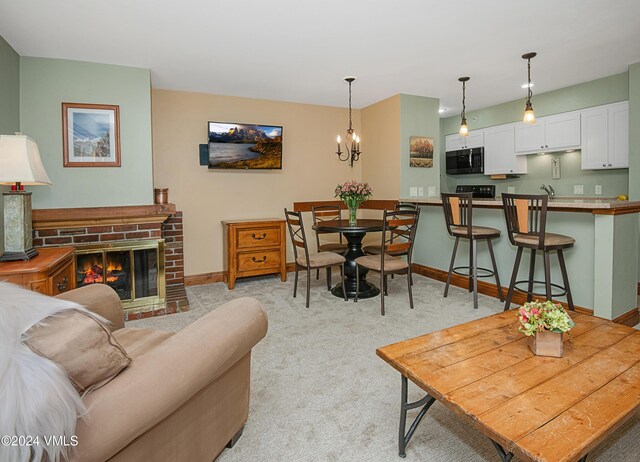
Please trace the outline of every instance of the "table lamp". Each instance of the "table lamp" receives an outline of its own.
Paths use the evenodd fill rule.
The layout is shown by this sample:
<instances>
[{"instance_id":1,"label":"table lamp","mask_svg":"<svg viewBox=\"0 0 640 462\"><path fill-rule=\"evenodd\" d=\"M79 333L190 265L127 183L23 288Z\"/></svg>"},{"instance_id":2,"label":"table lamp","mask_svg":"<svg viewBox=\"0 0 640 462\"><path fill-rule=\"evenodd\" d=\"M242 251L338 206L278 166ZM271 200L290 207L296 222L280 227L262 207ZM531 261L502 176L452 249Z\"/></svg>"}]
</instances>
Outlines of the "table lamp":
<instances>
[{"instance_id":1,"label":"table lamp","mask_svg":"<svg viewBox=\"0 0 640 462\"><path fill-rule=\"evenodd\" d=\"M0 135L0 184L12 185L11 191L3 193L4 199L4 252L0 257L0 261L28 260L38 254L37 250L33 247L31 192L23 191L23 185L50 185L51 183L42 163L36 142L27 136L20 134L14 135Z\"/></svg>"}]
</instances>

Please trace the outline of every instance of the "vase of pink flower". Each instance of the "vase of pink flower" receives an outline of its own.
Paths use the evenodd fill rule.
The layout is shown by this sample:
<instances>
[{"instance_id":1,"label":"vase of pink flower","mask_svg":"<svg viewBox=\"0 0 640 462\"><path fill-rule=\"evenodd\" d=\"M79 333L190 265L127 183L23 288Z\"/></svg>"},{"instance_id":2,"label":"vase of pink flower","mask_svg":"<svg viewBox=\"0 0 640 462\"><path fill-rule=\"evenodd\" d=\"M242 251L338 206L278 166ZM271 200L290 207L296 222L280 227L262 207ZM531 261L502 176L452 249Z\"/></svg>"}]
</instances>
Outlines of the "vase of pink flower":
<instances>
[{"instance_id":1,"label":"vase of pink flower","mask_svg":"<svg viewBox=\"0 0 640 462\"><path fill-rule=\"evenodd\" d=\"M373 190L367 182L362 183L352 180L354 181L347 181L341 185L337 185L335 189L335 197L339 197L345 204L349 210L349 224L354 227L357 223L357 210L360 205L371 197L373 193Z\"/></svg>"},{"instance_id":2,"label":"vase of pink flower","mask_svg":"<svg viewBox=\"0 0 640 462\"><path fill-rule=\"evenodd\" d=\"M574 325L574 323L562 306L551 301L535 301L525 303L518 311L518 318L520 322L519 330L529 337L529 346L534 354L542 356L563 357L563 333L569 332Z\"/></svg>"}]
</instances>

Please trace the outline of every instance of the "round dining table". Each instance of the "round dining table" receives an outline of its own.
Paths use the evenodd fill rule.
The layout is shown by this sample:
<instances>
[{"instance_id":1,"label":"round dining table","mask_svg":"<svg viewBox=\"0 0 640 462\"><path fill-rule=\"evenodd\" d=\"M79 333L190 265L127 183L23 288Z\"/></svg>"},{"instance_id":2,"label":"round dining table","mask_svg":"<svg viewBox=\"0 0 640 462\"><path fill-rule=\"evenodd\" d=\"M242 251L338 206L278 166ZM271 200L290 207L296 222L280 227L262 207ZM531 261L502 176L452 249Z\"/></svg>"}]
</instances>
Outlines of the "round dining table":
<instances>
[{"instance_id":1,"label":"round dining table","mask_svg":"<svg viewBox=\"0 0 640 462\"><path fill-rule=\"evenodd\" d=\"M362 241L367 232L379 232L383 230L384 221L380 219L358 219L354 225L350 225L348 219L320 222L312 227L316 232L325 233L340 233L344 235L349 246L344 254L346 260L345 267L345 279L346 291L348 298L354 298L356 293L356 266L355 259L366 254L362 249ZM360 281L358 294L358 298L370 298L380 294L380 289L366 280L367 269L363 267L358 267ZM342 283L338 283L331 291L334 296L343 298Z\"/></svg>"}]
</instances>

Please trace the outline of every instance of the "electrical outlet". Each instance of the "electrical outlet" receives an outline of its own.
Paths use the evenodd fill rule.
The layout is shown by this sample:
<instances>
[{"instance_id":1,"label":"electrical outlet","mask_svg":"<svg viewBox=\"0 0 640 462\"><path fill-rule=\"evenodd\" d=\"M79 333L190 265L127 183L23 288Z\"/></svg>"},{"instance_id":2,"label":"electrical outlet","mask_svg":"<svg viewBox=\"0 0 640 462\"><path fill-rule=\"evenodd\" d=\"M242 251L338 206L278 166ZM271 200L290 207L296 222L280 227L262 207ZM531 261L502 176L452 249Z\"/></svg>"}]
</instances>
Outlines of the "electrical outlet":
<instances>
[{"instance_id":1,"label":"electrical outlet","mask_svg":"<svg viewBox=\"0 0 640 462\"><path fill-rule=\"evenodd\" d=\"M418 193L418 188L416 187L410 187L410 189L409 193L410 197L417 197Z\"/></svg>"},{"instance_id":2,"label":"electrical outlet","mask_svg":"<svg viewBox=\"0 0 640 462\"><path fill-rule=\"evenodd\" d=\"M418 196L423 197L424 195L424 188L422 187L418 187Z\"/></svg>"},{"instance_id":3,"label":"electrical outlet","mask_svg":"<svg viewBox=\"0 0 640 462\"><path fill-rule=\"evenodd\" d=\"M514 194L516 191L515 187L511 186L510 185L507 189L507 192L510 194Z\"/></svg>"},{"instance_id":4,"label":"electrical outlet","mask_svg":"<svg viewBox=\"0 0 640 462\"><path fill-rule=\"evenodd\" d=\"M595 185L595 194L598 195L602 195L602 185Z\"/></svg>"},{"instance_id":5,"label":"electrical outlet","mask_svg":"<svg viewBox=\"0 0 640 462\"><path fill-rule=\"evenodd\" d=\"M574 191L573 191L575 195L583 195L584 193L584 185L574 185Z\"/></svg>"},{"instance_id":6,"label":"electrical outlet","mask_svg":"<svg viewBox=\"0 0 640 462\"><path fill-rule=\"evenodd\" d=\"M428 189L428 196L432 197L435 196L436 196L436 186L429 186Z\"/></svg>"},{"instance_id":7,"label":"electrical outlet","mask_svg":"<svg viewBox=\"0 0 640 462\"><path fill-rule=\"evenodd\" d=\"M559 158L556 158L552 159L552 179L559 179L561 178L560 167L560 160Z\"/></svg>"}]
</instances>

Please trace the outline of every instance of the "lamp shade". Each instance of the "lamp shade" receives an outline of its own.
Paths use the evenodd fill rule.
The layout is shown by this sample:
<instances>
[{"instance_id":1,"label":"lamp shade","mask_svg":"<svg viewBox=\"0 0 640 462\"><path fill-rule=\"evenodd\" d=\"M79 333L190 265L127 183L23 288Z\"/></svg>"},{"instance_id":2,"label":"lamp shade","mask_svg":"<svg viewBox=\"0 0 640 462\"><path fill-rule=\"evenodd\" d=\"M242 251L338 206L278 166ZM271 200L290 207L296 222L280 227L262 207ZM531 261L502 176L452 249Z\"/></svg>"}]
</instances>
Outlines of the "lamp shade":
<instances>
[{"instance_id":1,"label":"lamp shade","mask_svg":"<svg viewBox=\"0 0 640 462\"><path fill-rule=\"evenodd\" d=\"M13 184L18 182L24 185L50 185L51 183L42 163L39 152L38 146L34 140L25 135L0 135L0 184Z\"/></svg>"}]
</instances>

